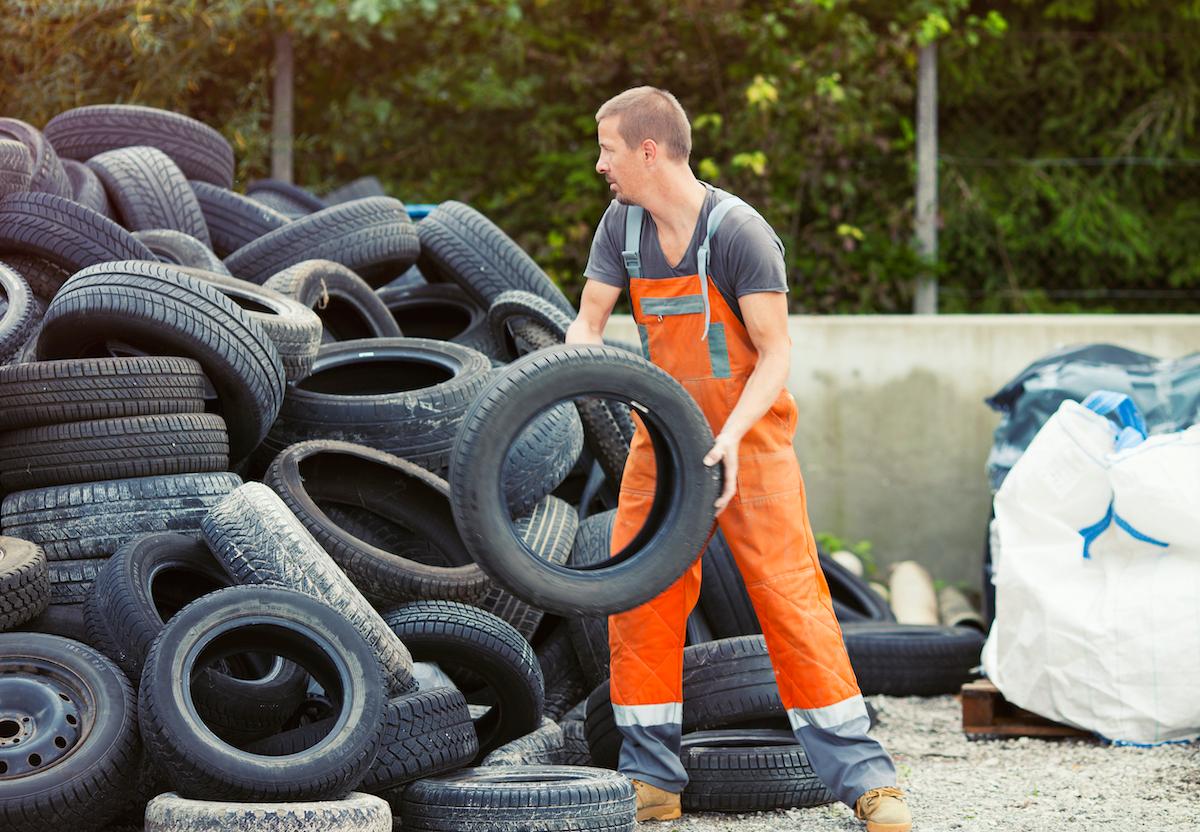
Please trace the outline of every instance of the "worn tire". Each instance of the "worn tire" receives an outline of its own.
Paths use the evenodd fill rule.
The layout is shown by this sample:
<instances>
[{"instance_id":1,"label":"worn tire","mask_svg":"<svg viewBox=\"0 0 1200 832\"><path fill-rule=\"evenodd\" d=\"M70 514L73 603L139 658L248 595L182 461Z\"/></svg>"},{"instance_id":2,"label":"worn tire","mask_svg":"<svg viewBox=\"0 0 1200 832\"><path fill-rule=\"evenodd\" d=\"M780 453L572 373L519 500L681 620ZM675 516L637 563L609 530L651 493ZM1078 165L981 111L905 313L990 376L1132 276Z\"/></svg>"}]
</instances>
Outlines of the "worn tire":
<instances>
[{"instance_id":1,"label":"worn tire","mask_svg":"<svg viewBox=\"0 0 1200 832\"><path fill-rule=\"evenodd\" d=\"M180 413L197 413L203 411L206 380L198 362L185 358L147 356L36 362L0 368L0 399L6 404L0 411L0 430L10 430L71 422Z\"/></svg>"},{"instance_id":2,"label":"worn tire","mask_svg":"<svg viewBox=\"0 0 1200 832\"><path fill-rule=\"evenodd\" d=\"M196 532L209 508L241 484L241 479L233 473L207 473L117 480L33 489L8 495L0 505L0 521L5 533L38 543L51 561L110 556L128 540L146 532Z\"/></svg>"},{"instance_id":3,"label":"worn tire","mask_svg":"<svg viewBox=\"0 0 1200 832\"><path fill-rule=\"evenodd\" d=\"M56 636L36 633L0 634L0 689L5 689L23 674L27 693L33 687L55 706L25 718L19 715L15 692L0 693L7 716L33 726L21 747L11 744L0 751L7 773L0 781L0 825L8 832L44 832L48 829L98 829L126 808L129 794L136 782L141 747L138 740L136 703L130 683L116 665L89 646ZM56 744L41 742L52 737L64 739L68 754L19 776L12 765L18 757L25 764L32 748L34 756L58 754ZM29 672L30 665L41 669L37 674ZM46 718L57 710L57 719ZM76 723L64 720L69 714Z\"/></svg>"},{"instance_id":4,"label":"worn tire","mask_svg":"<svg viewBox=\"0 0 1200 832\"><path fill-rule=\"evenodd\" d=\"M35 334L40 316L29 285L18 272L0 263L0 288L5 304L0 316L0 362L8 362L19 352L29 338Z\"/></svg>"},{"instance_id":5,"label":"worn tire","mask_svg":"<svg viewBox=\"0 0 1200 832\"><path fill-rule=\"evenodd\" d=\"M551 719L543 717L541 724L537 729L508 742L489 753L481 762L481 766L557 765L563 751L564 738L562 730L558 724Z\"/></svg>"},{"instance_id":6,"label":"worn tire","mask_svg":"<svg viewBox=\"0 0 1200 832\"><path fill-rule=\"evenodd\" d=\"M486 687L466 691L468 702L491 705L491 710L474 723L479 745L478 760L501 745L538 727L542 717L544 697L544 680L536 656L528 642L507 623L485 611L459 603L440 601L419 601L402 605L385 613L384 620L399 639L405 643L417 661L433 661L462 688L480 678Z\"/></svg>"},{"instance_id":7,"label":"worn tire","mask_svg":"<svg viewBox=\"0 0 1200 832\"><path fill-rule=\"evenodd\" d=\"M586 698L590 687L586 681L565 622L558 618L556 623L546 631L534 649L543 672L546 694L543 715L549 718L559 720L578 703Z\"/></svg>"},{"instance_id":8,"label":"worn tire","mask_svg":"<svg viewBox=\"0 0 1200 832\"><path fill-rule=\"evenodd\" d=\"M585 678L590 686L594 687L609 677L610 654L607 616L575 616L568 619L567 624L569 634ZM602 562L610 557L611 537L616 509L590 516L579 524L570 559L572 566L584 566Z\"/></svg>"},{"instance_id":9,"label":"worn tire","mask_svg":"<svg viewBox=\"0 0 1200 832\"><path fill-rule=\"evenodd\" d=\"M62 159L61 162L71 184L72 191L71 198L76 202L112 219L114 211L109 201L103 184L95 172L84 163L73 159Z\"/></svg>"},{"instance_id":10,"label":"worn tire","mask_svg":"<svg viewBox=\"0 0 1200 832\"><path fill-rule=\"evenodd\" d=\"M60 113L45 125L45 135L63 158L86 160L111 149L138 145L155 147L168 155L189 179L198 179L226 188L231 187L234 173L234 157L231 145L213 128L182 114L154 108L134 105L112 104L80 107Z\"/></svg>"},{"instance_id":11,"label":"worn tire","mask_svg":"<svg viewBox=\"0 0 1200 832\"><path fill-rule=\"evenodd\" d=\"M29 191L46 193L69 198L73 196L70 180L59 159L59 154L44 132L23 121L12 118L0 118L0 136L9 136L25 145L30 152L31 166L31 177L28 187Z\"/></svg>"},{"instance_id":12,"label":"worn tire","mask_svg":"<svg viewBox=\"0 0 1200 832\"><path fill-rule=\"evenodd\" d=\"M183 232L171 229L148 229L133 231L133 236L149 248L160 262L164 262L175 266L192 268L229 276L229 272L222 261L207 244L192 236Z\"/></svg>"},{"instance_id":13,"label":"worn tire","mask_svg":"<svg viewBox=\"0 0 1200 832\"><path fill-rule=\"evenodd\" d=\"M110 150L90 158L86 163L100 179L122 225L131 231L154 229L171 229L187 234L207 246L211 243L203 213L185 176L169 156L156 148L145 146L135 146Z\"/></svg>"},{"instance_id":14,"label":"worn tire","mask_svg":"<svg viewBox=\"0 0 1200 832\"><path fill-rule=\"evenodd\" d=\"M471 559L454 525L447 482L404 459L360 445L330 440L294 444L275 458L263 481L282 497L283 501L364 594L391 604L413 600L456 600L471 603L480 601L489 590L490 580ZM360 538L331 519L321 506L330 503L357 507L413 533L435 549L443 563L435 564L410 559L404 550L387 550Z\"/></svg>"},{"instance_id":15,"label":"worn tire","mask_svg":"<svg viewBox=\"0 0 1200 832\"><path fill-rule=\"evenodd\" d=\"M144 832L229 832L234 829L249 832L392 832L392 814L386 801L371 795L353 792L339 800L278 803L259 802L252 804L232 802L189 800L171 792L158 795L147 804L144 820Z\"/></svg>"},{"instance_id":16,"label":"worn tire","mask_svg":"<svg viewBox=\"0 0 1200 832\"><path fill-rule=\"evenodd\" d=\"M789 730L742 729L693 732L682 737L681 760L690 780L681 795L683 810L737 813L808 807L834 802L835 798L813 770L802 747Z\"/></svg>"},{"instance_id":17,"label":"worn tire","mask_svg":"<svg viewBox=\"0 0 1200 832\"><path fill-rule=\"evenodd\" d=\"M214 287L169 265L155 263L125 262L104 264L75 274L49 305L38 341L38 356L42 359L77 358L104 352L113 338L151 353L181 354L198 360L217 391L218 401L230 432L230 458L238 461L258 445L277 415L283 399L285 380L281 357L262 327Z\"/></svg>"},{"instance_id":18,"label":"worn tire","mask_svg":"<svg viewBox=\"0 0 1200 832\"><path fill-rule=\"evenodd\" d=\"M471 206L455 201L447 201L439 204L417 227L420 238L421 255L418 264L424 274L457 283L486 309L503 292L514 289L523 290L543 298L565 313L573 315L573 308L561 291L544 272L514 241L489 219Z\"/></svg>"},{"instance_id":19,"label":"worn tire","mask_svg":"<svg viewBox=\"0 0 1200 832\"><path fill-rule=\"evenodd\" d=\"M50 603L51 589L46 557L41 548L30 542L11 537L0 537L0 632L13 629L42 614Z\"/></svg>"},{"instance_id":20,"label":"worn tire","mask_svg":"<svg viewBox=\"0 0 1200 832\"><path fill-rule=\"evenodd\" d=\"M29 192L33 171L33 157L28 147L22 142L15 140L0 139L0 198L11 193Z\"/></svg>"},{"instance_id":21,"label":"worn tire","mask_svg":"<svg viewBox=\"0 0 1200 832\"><path fill-rule=\"evenodd\" d=\"M326 344L320 350L310 375L290 386L277 419L261 450L272 456L295 442L311 439L336 439L367 445L408 460L435 472L445 470L462 416L490 378L490 364L482 354L458 345L423 339L364 339Z\"/></svg>"},{"instance_id":22,"label":"worn tire","mask_svg":"<svg viewBox=\"0 0 1200 832\"><path fill-rule=\"evenodd\" d=\"M374 196L388 196L387 192L378 178L374 176L364 176L355 179L328 192L321 196L321 200L327 205L332 205L363 198Z\"/></svg>"},{"instance_id":23,"label":"worn tire","mask_svg":"<svg viewBox=\"0 0 1200 832\"><path fill-rule=\"evenodd\" d=\"M6 492L75 483L177 474L226 471L229 467L228 440L224 419L214 414L197 413L134 417L80 422L21 429L0 433L0 487Z\"/></svg>"},{"instance_id":24,"label":"worn tire","mask_svg":"<svg viewBox=\"0 0 1200 832\"><path fill-rule=\"evenodd\" d=\"M329 205L310 191L290 183L274 179L260 179L249 182L246 189L247 196L292 218L297 218L325 209Z\"/></svg>"},{"instance_id":25,"label":"worn tire","mask_svg":"<svg viewBox=\"0 0 1200 832\"><path fill-rule=\"evenodd\" d=\"M365 338L399 337L403 334L383 302L365 281L345 266L328 260L304 260L271 276L264 286L290 298L314 312L320 320L323 333L321 340L341 341Z\"/></svg>"},{"instance_id":26,"label":"worn tire","mask_svg":"<svg viewBox=\"0 0 1200 832\"><path fill-rule=\"evenodd\" d=\"M516 766L467 769L414 783L404 793L400 826L407 832L460 832L473 827L464 820L464 813L479 813L486 818L489 832L517 832L521 830L550 830L569 829L575 832L633 832L636 827L636 799L632 784L622 775L585 767L553 766Z\"/></svg>"},{"instance_id":27,"label":"worn tire","mask_svg":"<svg viewBox=\"0 0 1200 832\"><path fill-rule=\"evenodd\" d=\"M0 249L40 256L73 273L89 266L120 260L155 260L153 253L116 222L66 197L45 193L18 193L0 199Z\"/></svg>"},{"instance_id":28,"label":"worn tire","mask_svg":"<svg viewBox=\"0 0 1200 832\"><path fill-rule=\"evenodd\" d=\"M476 735L468 706L462 693L451 688L439 688L392 698L385 707L379 755L359 786L364 792L377 793L396 788L417 779L468 765L478 752ZM296 728L253 743L247 750L263 753L286 754L310 747L329 729L333 720L324 720Z\"/></svg>"},{"instance_id":29,"label":"worn tire","mask_svg":"<svg viewBox=\"0 0 1200 832\"><path fill-rule=\"evenodd\" d=\"M74 560L56 560L48 563L51 594L51 603L58 605L82 604L91 592L95 579L106 561L104 558L86 558Z\"/></svg>"},{"instance_id":30,"label":"worn tire","mask_svg":"<svg viewBox=\"0 0 1200 832\"><path fill-rule=\"evenodd\" d=\"M329 604L292 590L262 586L238 586L216 591L188 605L171 619L154 641L146 660L139 691L139 720L145 745L179 794L202 799L295 800L339 798L355 787L374 761L379 745L385 699L382 678L375 653L349 621ZM291 755L267 756L244 751L221 740L193 716L188 686L205 647L273 653L306 668L326 690L335 691L341 718L318 744Z\"/></svg>"},{"instance_id":31,"label":"worn tire","mask_svg":"<svg viewBox=\"0 0 1200 832\"><path fill-rule=\"evenodd\" d=\"M985 635L973 627L955 627L908 625L880 622L850 622L842 625L843 637L860 687L865 694L882 694L900 696L927 696L954 693L974 677L972 672L980 663L980 655Z\"/></svg>"},{"instance_id":32,"label":"worn tire","mask_svg":"<svg viewBox=\"0 0 1200 832\"><path fill-rule=\"evenodd\" d=\"M250 319L258 323L276 348L283 364L286 380L290 382L303 378L310 370L318 352L322 335L321 320L307 307L265 285L261 286L225 274L215 273L210 270L181 268L186 272L211 285L241 308Z\"/></svg>"},{"instance_id":33,"label":"worn tire","mask_svg":"<svg viewBox=\"0 0 1200 832\"><path fill-rule=\"evenodd\" d=\"M70 276L72 272L42 257L36 255L11 252L0 254L0 263L14 270L24 278L37 298L49 302Z\"/></svg>"},{"instance_id":34,"label":"worn tire","mask_svg":"<svg viewBox=\"0 0 1200 832\"><path fill-rule=\"evenodd\" d=\"M372 647L384 671L388 691L393 695L409 692L416 688L412 673L412 657L406 647L276 494L262 483L247 483L234 491L208 513L202 523L203 534L210 547L237 583L265 585L297 590L338 609Z\"/></svg>"},{"instance_id":35,"label":"worn tire","mask_svg":"<svg viewBox=\"0 0 1200 832\"><path fill-rule=\"evenodd\" d=\"M379 290L378 294L401 329L407 336L454 342L478 351L497 361L502 360L501 348L493 340L487 324L486 310L457 285L449 284L390 285Z\"/></svg>"},{"instance_id":36,"label":"worn tire","mask_svg":"<svg viewBox=\"0 0 1200 832\"><path fill-rule=\"evenodd\" d=\"M373 197L340 204L297 219L243 246L225 259L231 273L260 284L283 269L305 260L326 259L348 266L374 287L385 283L404 271L416 260L419 244L415 227L400 201L387 197Z\"/></svg>"},{"instance_id":37,"label":"worn tire","mask_svg":"<svg viewBox=\"0 0 1200 832\"><path fill-rule=\"evenodd\" d=\"M451 462L455 518L466 545L480 566L511 592L534 606L564 614L606 614L634 607L658 595L684 572L702 549L714 519L713 503L720 489L720 472L703 464L703 457L712 443L711 430L695 402L670 376L645 360L613 348L564 346L532 353L509 366L473 402L460 427ZM586 571L551 565L533 556L515 534L503 504L498 499L497 477L511 444L529 419L544 409L580 395L597 395L641 403L654 441L662 445L662 460L673 459L672 465L659 465L659 499L642 532L610 563Z\"/></svg>"},{"instance_id":38,"label":"worn tire","mask_svg":"<svg viewBox=\"0 0 1200 832\"><path fill-rule=\"evenodd\" d=\"M241 194L208 182L192 179L189 183L204 215L214 252L221 257L226 257L243 246L287 224L290 220L287 216Z\"/></svg>"}]
</instances>

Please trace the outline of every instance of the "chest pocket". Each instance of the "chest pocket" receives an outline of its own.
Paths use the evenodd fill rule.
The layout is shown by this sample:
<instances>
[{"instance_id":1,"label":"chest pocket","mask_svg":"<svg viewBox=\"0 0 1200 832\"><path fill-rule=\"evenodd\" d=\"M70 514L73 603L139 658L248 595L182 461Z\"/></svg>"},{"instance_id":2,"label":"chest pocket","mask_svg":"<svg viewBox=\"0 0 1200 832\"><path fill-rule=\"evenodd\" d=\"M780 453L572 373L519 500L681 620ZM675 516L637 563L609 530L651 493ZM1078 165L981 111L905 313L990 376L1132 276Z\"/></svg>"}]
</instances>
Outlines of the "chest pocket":
<instances>
[{"instance_id":1,"label":"chest pocket","mask_svg":"<svg viewBox=\"0 0 1200 832\"><path fill-rule=\"evenodd\" d=\"M703 337L705 329L705 306L702 296L697 294L672 297L639 297L638 304L640 312L639 332L645 356L680 380L711 378L726 379L732 377L724 323L709 322L707 339Z\"/></svg>"}]
</instances>

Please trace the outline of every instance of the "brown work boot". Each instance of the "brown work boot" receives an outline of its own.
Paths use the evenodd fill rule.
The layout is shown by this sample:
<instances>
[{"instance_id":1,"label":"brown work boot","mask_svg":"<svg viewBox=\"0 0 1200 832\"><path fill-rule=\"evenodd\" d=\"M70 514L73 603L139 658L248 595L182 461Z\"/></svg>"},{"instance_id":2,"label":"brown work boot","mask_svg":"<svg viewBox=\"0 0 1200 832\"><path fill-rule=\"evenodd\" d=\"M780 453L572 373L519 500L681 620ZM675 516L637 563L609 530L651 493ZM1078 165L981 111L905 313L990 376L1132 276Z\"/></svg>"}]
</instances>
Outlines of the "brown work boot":
<instances>
[{"instance_id":1,"label":"brown work boot","mask_svg":"<svg viewBox=\"0 0 1200 832\"><path fill-rule=\"evenodd\" d=\"M867 832L910 832L912 825L912 818L902 791L894 787L881 787L869 791L860 796L855 805L855 814L858 819L865 820Z\"/></svg>"},{"instance_id":2,"label":"brown work boot","mask_svg":"<svg viewBox=\"0 0 1200 832\"><path fill-rule=\"evenodd\" d=\"M681 803L679 794L666 791L652 785L632 778L636 794L636 801L637 809L636 820L640 822L648 820L669 820L679 818L681 814Z\"/></svg>"}]
</instances>

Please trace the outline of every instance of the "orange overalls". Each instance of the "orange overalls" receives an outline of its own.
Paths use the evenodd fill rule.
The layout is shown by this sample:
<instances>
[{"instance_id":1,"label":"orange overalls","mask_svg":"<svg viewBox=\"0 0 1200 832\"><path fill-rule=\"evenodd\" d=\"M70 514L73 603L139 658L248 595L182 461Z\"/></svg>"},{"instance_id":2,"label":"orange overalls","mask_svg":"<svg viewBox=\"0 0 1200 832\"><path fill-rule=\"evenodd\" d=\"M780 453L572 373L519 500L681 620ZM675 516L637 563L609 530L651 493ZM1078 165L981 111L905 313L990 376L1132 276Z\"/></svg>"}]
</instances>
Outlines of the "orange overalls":
<instances>
[{"instance_id":1,"label":"orange overalls","mask_svg":"<svg viewBox=\"0 0 1200 832\"><path fill-rule=\"evenodd\" d=\"M786 389L740 442L737 493L717 520L738 565L764 633L784 708L813 768L838 799L850 806L867 790L896 784L894 764L884 749L865 733L870 722L841 636L807 516L805 491L792 441L797 422L796 401ZM709 244L724 215L742 200L727 197L713 207L699 252L697 275L666 278L643 278L640 267L641 207L630 206L623 255L629 275L632 309L646 357L678 380L699 404L716 435L736 404L758 357L746 329L708 274ZM699 558L679 580L651 602L609 618L611 657L611 700L623 741L619 769L630 777L679 793L688 781L679 759L682 712L682 661L686 620L698 599L702 568ZM610 551L617 553L636 535L648 513L655 489L655 462L644 425L638 419L620 489Z\"/></svg>"}]
</instances>

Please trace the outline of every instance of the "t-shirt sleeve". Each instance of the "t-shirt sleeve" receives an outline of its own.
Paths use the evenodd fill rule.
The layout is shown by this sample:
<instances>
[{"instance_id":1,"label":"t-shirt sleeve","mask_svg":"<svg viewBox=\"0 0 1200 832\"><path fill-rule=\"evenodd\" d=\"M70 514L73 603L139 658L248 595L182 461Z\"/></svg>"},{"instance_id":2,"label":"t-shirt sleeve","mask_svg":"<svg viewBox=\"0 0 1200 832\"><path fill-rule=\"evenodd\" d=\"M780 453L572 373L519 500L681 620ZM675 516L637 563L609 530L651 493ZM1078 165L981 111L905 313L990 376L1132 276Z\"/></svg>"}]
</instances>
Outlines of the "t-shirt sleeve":
<instances>
[{"instance_id":1,"label":"t-shirt sleeve","mask_svg":"<svg viewBox=\"0 0 1200 832\"><path fill-rule=\"evenodd\" d=\"M628 275L622 255L624 215L617 200L613 200L601 219L593 238L588 262L584 271L585 277L613 286L624 289L627 285ZM618 225L621 230L618 236Z\"/></svg>"},{"instance_id":2,"label":"t-shirt sleeve","mask_svg":"<svg viewBox=\"0 0 1200 832\"><path fill-rule=\"evenodd\" d=\"M739 211L727 218L714 237L714 267L724 267L724 273L731 276L735 297L760 292L788 292L783 244L768 223L758 214L746 211L743 217ZM722 255L725 262L721 264L715 261ZM731 233L720 240L727 232Z\"/></svg>"}]
</instances>

